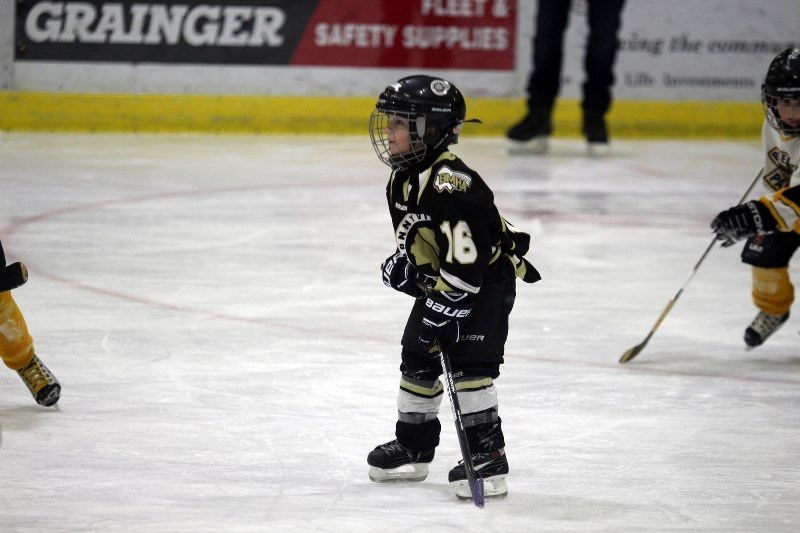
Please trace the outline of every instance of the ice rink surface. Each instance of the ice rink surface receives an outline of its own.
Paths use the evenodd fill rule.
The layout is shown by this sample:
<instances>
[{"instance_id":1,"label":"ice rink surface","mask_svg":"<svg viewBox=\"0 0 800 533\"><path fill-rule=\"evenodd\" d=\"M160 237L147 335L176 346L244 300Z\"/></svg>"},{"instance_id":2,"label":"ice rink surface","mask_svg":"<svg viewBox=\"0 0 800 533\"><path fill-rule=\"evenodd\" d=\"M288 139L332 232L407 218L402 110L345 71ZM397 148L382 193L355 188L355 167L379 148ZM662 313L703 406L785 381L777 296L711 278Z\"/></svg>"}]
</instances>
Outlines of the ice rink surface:
<instances>
[{"instance_id":1,"label":"ice rink surface","mask_svg":"<svg viewBox=\"0 0 800 533\"><path fill-rule=\"evenodd\" d=\"M617 362L623 352L643 339L711 241L709 223L716 213L738 202L763 160L758 142L615 141L610 157L589 158L579 140L555 139L550 156L509 156L503 139L475 137L471 126L454 149L493 186L498 206L509 221L535 235L530 258L544 276L536 285L519 284L506 360L497 383L511 473L508 498L479 509L455 500L446 473L461 458L446 398L442 410L443 439L427 480L420 484L380 485L369 482L365 458L370 449L393 438L399 371L399 339L411 300L382 286L379 265L395 248L383 192L389 171L375 156L367 137L6 134L0 147L0 237L10 261L23 260L30 269L30 282L13 293L29 324L39 355L63 383L57 410L36 406L14 371L0 370L0 532L80 531L459 532L659 531L800 532L800 322L791 319L766 345L746 353L741 334L756 312L750 300L750 270L739 262L739 248L714 249L644 351L626 366Z\"/></svg>"}]
</instances>

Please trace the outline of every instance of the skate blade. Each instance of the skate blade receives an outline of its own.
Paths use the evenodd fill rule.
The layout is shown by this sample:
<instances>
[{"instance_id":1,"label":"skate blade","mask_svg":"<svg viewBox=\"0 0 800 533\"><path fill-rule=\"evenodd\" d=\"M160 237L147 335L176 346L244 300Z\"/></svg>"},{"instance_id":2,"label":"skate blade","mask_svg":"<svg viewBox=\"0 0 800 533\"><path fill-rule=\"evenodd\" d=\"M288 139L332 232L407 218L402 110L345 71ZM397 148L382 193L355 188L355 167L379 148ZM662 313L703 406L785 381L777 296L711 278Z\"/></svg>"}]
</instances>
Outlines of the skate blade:
<instances>
[{"instance_id":1,"label":"skate blade","mask_svg":"<svg viewBox=\"0 0 800 533\"><path fill-rule=\"evenodd\" d=\"M428 464L422 463L415 463L388 470L371 466L368 475L370 480L376 483L412 483L424 481L427 477L428 473Z\"/></svg>"},{"instance_id":2,"label":"skate blade","mask_svg":"<svg viewBox=\"0 0 800 533\"><path fill-rule=\"evenodd\" d=\"M508 494L508 489L504 476L484 478L484 500L488 501L505 499ZM456 497L461 501L472 502L472 496L467 480L462 480L451 483L455 490Z\"/></svg>"},{"instance_id":3,"label":"skate blade","mask_svg":"<svg viewBox=\"0 0 800 533\"><path fill-rule=\"evenodd\" d=\"M587 143L587 155L590 157L605 157L611 155L611 147L609 143Z\"/></svg>"},{"instance_id":4,"label":"skate blade","mask_svg":"<svg viewBox=\"0 0 800 533\"><path fill-rule=\"evenodd\" d=\"M545 136L536 137L528 141L508 141L512 144L507 149L508 155L519 155L523 156L538 155L543 155L549 153L549 137Z\"/></svg>"}]
</instances>

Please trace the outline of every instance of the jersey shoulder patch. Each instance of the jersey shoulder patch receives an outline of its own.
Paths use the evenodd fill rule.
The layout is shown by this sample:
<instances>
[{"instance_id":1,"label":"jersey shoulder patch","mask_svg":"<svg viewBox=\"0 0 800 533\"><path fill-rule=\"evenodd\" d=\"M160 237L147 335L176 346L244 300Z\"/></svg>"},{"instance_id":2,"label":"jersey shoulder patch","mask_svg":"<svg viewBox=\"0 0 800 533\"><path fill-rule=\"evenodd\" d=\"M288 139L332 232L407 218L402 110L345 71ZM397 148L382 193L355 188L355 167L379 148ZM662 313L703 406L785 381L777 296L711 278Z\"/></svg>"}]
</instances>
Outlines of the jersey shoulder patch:
<instances>
[{"instance_id":1,"label":"jersey shoulder patch","mask_svg":"<svg viewBox=\"0 0 800 533\"><path fill-rule=\"evenodd\" d=\"M465 173L452 170L452 169L445 165L439 168L433 181L432 185L435 190L440 193L452 193L456 191L462 192L466 192L472 183L472 177Z\"/></svg>"}]
</instances>

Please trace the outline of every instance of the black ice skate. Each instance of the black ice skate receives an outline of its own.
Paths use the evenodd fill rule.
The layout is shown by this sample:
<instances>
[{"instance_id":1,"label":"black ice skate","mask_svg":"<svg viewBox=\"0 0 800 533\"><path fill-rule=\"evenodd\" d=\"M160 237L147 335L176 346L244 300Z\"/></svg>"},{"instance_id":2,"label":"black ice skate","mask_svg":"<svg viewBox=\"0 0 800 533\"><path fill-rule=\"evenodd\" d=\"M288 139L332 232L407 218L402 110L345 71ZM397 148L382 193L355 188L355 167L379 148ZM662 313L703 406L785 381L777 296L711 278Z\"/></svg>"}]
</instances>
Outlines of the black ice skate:
<instances>
[{"instance_id":1,"label":"black ice skate","mask_svg":"<svg viewBox=\"0 0 800 533\"><path fill-rule=\"evenodd\" d=\"M549 150L549 138L552 133L552 125L551 112L548 110L533 110L507 132L507 138L516 143L510 150L513 153L543 154Z\"/></svg>"},{"instance_id":2,"label":"black ice skate","mask_svg":"<svg viewBox=\"0 0 800 533\"><path fill-rule=\"evenodd\" d=\"M607 125L603 114L595 112L585 112L583 119L582 131L586 138L588 145L589 155L605 155L610 152L609 137Z\"/></svg>"},{"instance_id":3,"label":"black ice skate","mask_svg":"<svg viewBox=\"0 0 800 533\"><path fill-rule=\"evenodd\" d=\"M29 365L22 369L17 371L38 404L49 407L54 405L59 401L61 387L59 382L56 378L35 354Z\"/></svg>"},{"instance_id":4,"label":"black ice skate","mask_svg":"<svg viewBox=\"0 0 800 533\"><path fill-rule=\"evenodd\" d=\"M370 466L369 477L373 482L381 483L388 482L421 482L427 478L429 463L433 461L435 450L420 452L414 452L401 445L397 439L377 447L368 455L367 461Z\"/></svg>"},{"instance_id":5,"label":"black ice skate","mask_svg":"<svg viewBox=\"0 0 800 533\"><path fill-rule=\"evenodd\" d=\"M495 499L501 499L507 496L508 490L505 478L509 471L508 464L504 449L488 452L471 454L476 474L484 480L484 496L486 500ZM456 495L460 500L471 500L472 498L463 461L459 461L458 465L449 472L448 480L455 489Z\"/></svg>"},{"instance_id":6,"label":"black ice skate","mask_svg":"<svg viewBox=\"0 0 800 533\"><path fill-rule=\"evenodd\" d=\"M754 348L762 344L784 324L789 319L789 312L782 314L769 314L761 311L746 330L744 336L744 340L749 348Z\"/></svg>"}]
</instances>

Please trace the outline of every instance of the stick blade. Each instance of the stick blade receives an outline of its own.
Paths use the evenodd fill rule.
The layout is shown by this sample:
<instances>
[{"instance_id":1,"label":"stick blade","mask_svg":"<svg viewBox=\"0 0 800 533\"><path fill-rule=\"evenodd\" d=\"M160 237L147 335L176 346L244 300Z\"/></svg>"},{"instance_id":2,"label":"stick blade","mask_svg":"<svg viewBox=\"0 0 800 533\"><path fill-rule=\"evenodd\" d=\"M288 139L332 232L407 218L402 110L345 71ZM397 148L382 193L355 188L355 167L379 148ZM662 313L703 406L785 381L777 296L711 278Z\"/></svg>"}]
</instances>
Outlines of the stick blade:
<instances>
[{"instance_id":1,"label":"stick blade","mask_svg":"<svg viewBox=\"0 0 800 533\"><path fill-rule=\"evenodd\" d=\"M474 482L472 489L473 501L476 507L480 508L484 508L485 503L484 488L484 481L482 478L478 477Z\"/></svg>"},{"instance_id":2,"label":"stick blade","mask_svg":"<svg viewBox=\"0 0 800 533\"><path fill-rule=\"evenodd\" d=\"M646 343L642 343L635 346L626 351L620 358L619 362L623 364L631 360L637 356L645 347Z\"/></svg>"}]
</instances>

